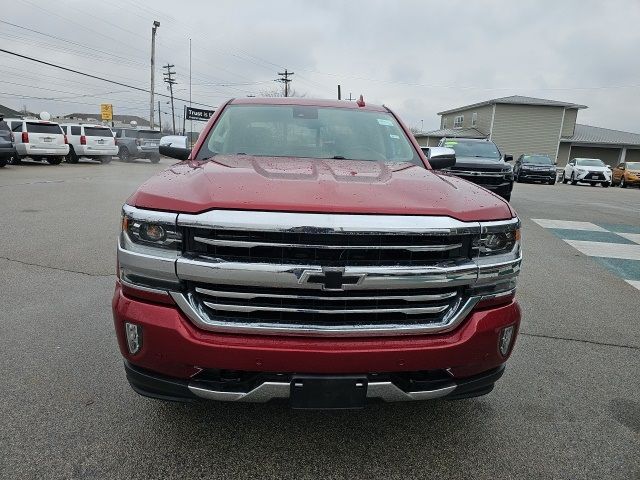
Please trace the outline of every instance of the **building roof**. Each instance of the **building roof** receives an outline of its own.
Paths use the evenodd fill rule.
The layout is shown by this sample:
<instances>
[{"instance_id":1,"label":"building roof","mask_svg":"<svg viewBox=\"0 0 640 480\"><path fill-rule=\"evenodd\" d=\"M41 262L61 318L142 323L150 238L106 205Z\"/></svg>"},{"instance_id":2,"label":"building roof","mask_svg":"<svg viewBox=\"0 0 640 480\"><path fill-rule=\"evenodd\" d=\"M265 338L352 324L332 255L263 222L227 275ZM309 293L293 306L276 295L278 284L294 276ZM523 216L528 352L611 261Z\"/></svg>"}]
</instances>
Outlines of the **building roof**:
<instances>
[{"instance_id":1,"label":"building roof","mask_svg":"<svg viewBox=\"0 0 640 480\"><path fill-rule=\"evenodd\" d=\"M471 108L497 104L524 105L550 106L582 109L587 108L587 106L578 104L553 100L515 95L513 96L502 97L460 107L438 112L438 115L440 115L457 112L462 110L466 110Z\"/></svg>"},{"instance_id":2,"label":"building roof","mask_svg":"<svg viewBox=\"0 0 640 480\"><path fill-rule=\"evenodd\" d=\"M413 135L417 138L432 137L436 137L440 138L444 137L463 138L474 138L483 139L488 137L478 130L474 128L466 128L452 129L441 129L423 133L420 133Z\"/></svg>"},{"instance_id":3,"label":"building roof","mask_svg":"<svg viewBox=\"0 0 640 480\"><path fill-rule=\"evenodd\" d=\"M621 131L586 125L580 124L575 124L574 135L560 138L562 142L597 144L628 145L640 146L640 134Z\"/></svg>"},{"instance_id":4,"label":"building roof","mask_svg":"<svg viewBox=\"0 0 640 480\"><path fill-rule=\"evenodd\" d=\"M138 116L132 115L113 115L113 122L120 122L124 124L128 124L132 121L136 121L139 126L149 126L149 120ZM66 115L61 118L70 119L87 120L92 119L97 121L97 123L100 123L101 115L100 113L71 113Z\"/></svg>"}]
</instances>

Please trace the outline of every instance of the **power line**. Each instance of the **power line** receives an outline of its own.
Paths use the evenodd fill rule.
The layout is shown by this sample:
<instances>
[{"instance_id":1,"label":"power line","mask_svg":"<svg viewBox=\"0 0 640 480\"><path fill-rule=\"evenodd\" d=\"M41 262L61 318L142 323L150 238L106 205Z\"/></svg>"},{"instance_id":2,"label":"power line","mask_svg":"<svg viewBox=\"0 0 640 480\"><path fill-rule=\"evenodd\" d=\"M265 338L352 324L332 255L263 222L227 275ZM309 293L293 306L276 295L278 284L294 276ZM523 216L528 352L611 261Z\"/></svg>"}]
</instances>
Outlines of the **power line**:
<instances>
[{"instance_id":1,"label":"power line","mask_svg":"<svg viewBox=\"0 0 640 480\"><path fill-rule=\"evenodd\" d=\"M0 49L0 52L4 53L45 65L67 71L88 77L136 90L147 93L151 92L147 89L131 85L90 74L66 67L41 60L4 49ZM214 106L197 102L191 102L194 104L204 106L211 108L216 108ZM172 98L168 95L157 93L156 95L168 98ZM188 102L188 100L176 98L176 100Z\"/></svg>"}]
</instances>

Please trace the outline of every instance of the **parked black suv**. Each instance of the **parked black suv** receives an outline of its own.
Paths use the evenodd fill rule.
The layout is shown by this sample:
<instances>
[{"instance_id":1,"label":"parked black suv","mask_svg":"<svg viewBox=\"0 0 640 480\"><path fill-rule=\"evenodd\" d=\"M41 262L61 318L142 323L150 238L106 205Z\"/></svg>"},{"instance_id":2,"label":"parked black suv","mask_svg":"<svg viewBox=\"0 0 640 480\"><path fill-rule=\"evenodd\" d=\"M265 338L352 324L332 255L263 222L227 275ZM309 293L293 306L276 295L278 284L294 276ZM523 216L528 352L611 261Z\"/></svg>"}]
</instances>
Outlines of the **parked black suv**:
<instances>
[{"instance_id":1,"label":"parked black suv","mask_svg":"<svg viewBox=\"0 0 640 480\"><path fill-rule=\"evenodd\" d=\"M514 176L516 182L533 181L541 181L552 185L556 183L556 164L549 156L540 154L534 154L528 155L524 154L519 157L515 163L514 168Z\"/></svg>"},{"instance_id":2,"label":"parked black suv","mask_svg":"<svg viewBox=\"0 0 640 480\"><path fill-rule=\"evenodd\" d=\"M489 140L485 139L453 138L444 138L439 141L439 146L453 148L456 153L456 166L443 170L477 184L492 191L510 201L514 178L512 166L505 162L513 160L513 156L501 154L497 146Z\"/></svg>"}]
</instances>

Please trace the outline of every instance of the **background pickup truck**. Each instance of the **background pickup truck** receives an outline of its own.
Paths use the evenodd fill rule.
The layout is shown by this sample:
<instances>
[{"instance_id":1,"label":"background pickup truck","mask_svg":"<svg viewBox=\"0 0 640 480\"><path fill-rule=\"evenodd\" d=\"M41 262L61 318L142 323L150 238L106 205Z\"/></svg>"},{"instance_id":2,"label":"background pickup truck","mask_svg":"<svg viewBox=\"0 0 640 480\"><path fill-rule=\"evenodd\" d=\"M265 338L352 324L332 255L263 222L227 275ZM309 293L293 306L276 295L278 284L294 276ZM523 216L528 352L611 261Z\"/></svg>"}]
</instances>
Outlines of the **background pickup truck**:
<instances>
[{"instance_id":1,"label":"background pickup truck","mask_svg":"<svg viewBox=\"0 0 640 480\"><path fill-rule=\"evenodd\" d=\"M232 100L217 110L192 150L161 146L161 153L185 160L147 181L127 201L122 210L122 231L118 240L118 276L113 301L114 324L130 385L140 394L167 400L193 401L204 400L262 402L284 398L295 408L362 408L371 400L396 401L472 397L490 392L512 350L520 322L520 310L514 296L521 260L519 219L506 201L463 179L438 174L436 169L455 165L455 152L447 148L431 148L425 156L407 129L388 108L357 103L301 99L246 99Z\"/></svg>"}]
</instances>

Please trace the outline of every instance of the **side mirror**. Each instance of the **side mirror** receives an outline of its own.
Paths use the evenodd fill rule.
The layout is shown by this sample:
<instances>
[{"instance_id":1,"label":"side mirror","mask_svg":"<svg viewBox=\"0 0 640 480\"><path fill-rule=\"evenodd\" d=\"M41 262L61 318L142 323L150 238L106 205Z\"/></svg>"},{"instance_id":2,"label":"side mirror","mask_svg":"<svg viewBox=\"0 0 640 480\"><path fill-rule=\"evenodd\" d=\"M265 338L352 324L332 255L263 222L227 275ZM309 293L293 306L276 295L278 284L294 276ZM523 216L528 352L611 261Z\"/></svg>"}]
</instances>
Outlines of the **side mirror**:
<instances>
[{"instance_id":1,"label":"side mirror","mask_svg":"<svg viewBox=\"0 0 640 480\"><path fill-rule=\"evenodd\" d=\"M504 156L504 160L505 162L509 162L513 161L513 155L505 154Z\"/></svg>"},{"instance_id":2,"label":"side mirror","mask_svg":"<svg viewBox=\"0 0 640 480\"><path fill-rule=\"evenodd\" d=\"M455 165L456 161L456 157L455 150L445 147L429 147L426 153L427 154L427 158L432 169L437 170L451 167Z\"/></svg>"},{"instance_id":3,"label":"side mirror","mask_svg":"<svg viewBox=\"0 0 640 480\"><path fill-rule=\"evenodd\" d=\"M191 152L191 149L179 147L174 147L167 145L160 145L159 150L160 155L163 155L172 158L180 160L187 160Z\"/></svg>"}]
</instances>

